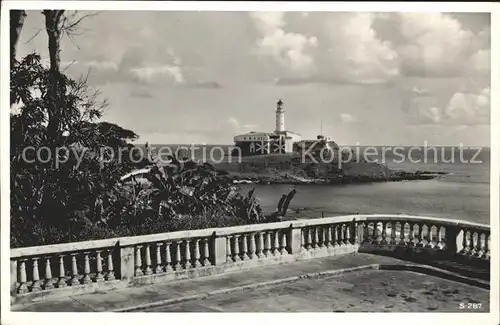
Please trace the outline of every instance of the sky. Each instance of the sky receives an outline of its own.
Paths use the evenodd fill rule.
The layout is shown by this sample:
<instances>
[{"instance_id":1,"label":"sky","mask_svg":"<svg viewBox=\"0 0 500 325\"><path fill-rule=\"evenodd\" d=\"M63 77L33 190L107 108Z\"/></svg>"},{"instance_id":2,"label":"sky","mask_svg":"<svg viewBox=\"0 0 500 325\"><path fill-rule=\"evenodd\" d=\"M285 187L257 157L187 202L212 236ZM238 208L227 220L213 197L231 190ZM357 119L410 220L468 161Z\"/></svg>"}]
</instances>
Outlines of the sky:
<instances>
[{"instance_id":1,"label":"sky","mask_svg":"<svg viewBox=\"0 0 500 325\"><path fill-rule=\"evenodd\" d=\"M137 143L194 143L231 144L234 135L254 131L274 131L276 101L281 98L284 103L286 128L299 133L305 138L315 138L321 131L341 145L421 145L425 143L437 145L489 146L490 139L490 15L481 13L265 12L93 11L96 15L85 18L73 38L64 37L62 41L62 65L68 74L75 77L89 73L89 85L100 90L110 102L103 119L135 131L140 137ZM35 50L48 59L47 42L41 11L29 11L17 50L19 58ZM91 12L78 12L79 17Z\"/></svg>"}]
</instances>

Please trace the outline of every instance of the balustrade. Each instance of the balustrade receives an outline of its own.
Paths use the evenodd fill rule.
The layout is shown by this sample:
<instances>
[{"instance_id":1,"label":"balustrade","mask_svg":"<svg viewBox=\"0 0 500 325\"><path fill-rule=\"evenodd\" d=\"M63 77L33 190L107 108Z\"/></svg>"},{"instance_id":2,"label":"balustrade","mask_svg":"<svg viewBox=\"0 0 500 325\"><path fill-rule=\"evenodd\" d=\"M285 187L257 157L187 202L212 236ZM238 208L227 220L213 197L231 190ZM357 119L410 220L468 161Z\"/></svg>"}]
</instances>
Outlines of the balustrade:
<instances>
[{"instance_id":1,"label":"balustrade","mask_svg":"<svg viewBox=\"0 0 500 325\"><path fill-rule=\"evenodd\" d=\"M210 257L209 238L189 238L187 239L175 239L167 241L162 241L135 246L136 255L135 256L135 276L149 276L155 274L166 274L211 266ZM152 250L155 254L150 254Z\"/></svg>"},{"instance_id":2,"label":"balustrade","mask_svg":"<svg viewBox=\"0 0 500 325\"><path fill-rule=\"evenodd\" d=\"M186 272L191 273L203 269L252 263L263 260L273 263L284 260L289 261L340 254L357 251L358 247L367 247L409 250L417 253L425 251L438 252L489 262L491 258L491 234L488 226L458 221L408 216L356 215L232 227L150 235L97 241L15 249L11 250L12 294L27 294L50 290L60 290L118 281L130 282L133 278L164 276Z\"/></svg>"},{"instance_id":3,"label":"balustrade","mask_svg":"<svg viewBox=\"0 0 500 325\"><path fill-rule=\"evenodd\" d=\"M288 247L287 238L285 233L281 234L277 229L272 231L263 231L248 233L243 233L226 236L226 259L227 263L244 262L275 257L284 255L288 255Z\"/></svg>"},{"instance_id":4,"label":"balustrade","mask_svg":"<svg viewBox=\"0 0 500 325\"><path fill-rule=\"evenodd\" d=\"M64 254L58 252L50 253L36 253L29 256L13 257L17 262L15 283L16 289L16 293L21 294L49 290L60 289L68 287L85 286L94 283L107 282L115 280L113 264L113 249L108 248L100 249L71 251Z\"/></svg>"},{"instance_id":5,"label":"balustrade","mask_svg":"<svg viewBox=\"0 0 500 325\"><path fill-rule=\"evenodd\" d=\"M301 232L301 252L314 252L319 251L328 252L333 250L336 248L351 246L356 243L355 237L356 233L351 231L351 222L346 222L340 223L332 222L327 224L321 224L313 226L304 227Z\"/></svg>"}]
</instances>

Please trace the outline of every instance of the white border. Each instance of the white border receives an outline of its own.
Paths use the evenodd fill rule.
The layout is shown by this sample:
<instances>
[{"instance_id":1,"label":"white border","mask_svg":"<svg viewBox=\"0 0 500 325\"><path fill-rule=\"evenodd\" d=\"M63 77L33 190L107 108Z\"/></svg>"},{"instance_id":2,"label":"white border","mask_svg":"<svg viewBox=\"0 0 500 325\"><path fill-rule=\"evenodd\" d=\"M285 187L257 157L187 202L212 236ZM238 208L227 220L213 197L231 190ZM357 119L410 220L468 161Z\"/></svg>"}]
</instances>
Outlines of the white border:
<instances>
[{"instance_id":1,"label":"white border","mask_svg":"<svg viewBox=\"0 0 500 325\"><path fill-rule=\"evenodd\" d=\"M93 323L108 324L120 322L135 324L147 322L162 323L205 322L253 324L259 322L285 321L320 324L334 320L343 323L359 321L371 324L385 324L389 323L408 324L423 324L427 325L436 323L473 324L491 325L500 323L499 314L499 236L500 157L499 153L500 137L500 110L492 108L500 107L499 53L500 39L500 13L498 4L481 2L461 3L431 2L426 3L350 2L323 3L289 2L189 2L125 1L3 1L1 13L1 90L0 130L1 156L0 172L1 206L1 279L2 323L9 325L49 324L58 323L86 324ZM52 9L85 10L137 10L230 11L352 11L379 12L411 11L430 12L492 12L491 41L492 72L491 89L491 200L492 254L491 305L489 314L387 313L360 314L354 313L318 313L296 314L274 313L270 314L248 313L238 319L231 313L216 314L182 313L158 314L131 313L127 314L95 313L11 313L7 306L10 306L9 283L10 268L9 263L9 212L10 208L9 145L10 140L9 111L9 62L8 9Z\"/></svg>"}]
</instances>

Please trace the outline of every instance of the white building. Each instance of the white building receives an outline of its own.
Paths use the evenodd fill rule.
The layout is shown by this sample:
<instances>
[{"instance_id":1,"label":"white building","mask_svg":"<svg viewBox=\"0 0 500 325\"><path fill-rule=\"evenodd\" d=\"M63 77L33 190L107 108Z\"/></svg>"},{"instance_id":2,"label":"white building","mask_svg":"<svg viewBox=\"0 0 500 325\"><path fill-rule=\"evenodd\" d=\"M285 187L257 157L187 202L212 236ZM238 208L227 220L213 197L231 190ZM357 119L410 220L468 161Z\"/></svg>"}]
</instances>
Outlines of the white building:
<instances>
[{"instance_id":1,"label":"white building","mask_svg":"<svg viewBox=\"0 0 500 325\"><path fill-rule=\"evenodd\" d=\"M282 100L277 101L276 113L276 130L270 133L264 132L252 132L235 136L234 139L235 146L239 147L244 155L266 154L277 153L291 153L294 149L294 143L302 140L301 134L286 130L285 125L285 113Z\"/></svg>"}]
</instances>

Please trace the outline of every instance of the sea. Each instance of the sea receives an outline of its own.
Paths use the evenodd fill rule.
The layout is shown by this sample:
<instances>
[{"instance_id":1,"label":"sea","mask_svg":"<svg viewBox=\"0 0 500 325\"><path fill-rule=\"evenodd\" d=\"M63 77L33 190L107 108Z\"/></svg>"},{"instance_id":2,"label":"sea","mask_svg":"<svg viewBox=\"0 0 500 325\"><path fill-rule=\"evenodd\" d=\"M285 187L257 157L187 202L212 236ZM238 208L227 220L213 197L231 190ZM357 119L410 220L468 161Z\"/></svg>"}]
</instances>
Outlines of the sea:
<instances>
[{"instance_id":1,"label":"sea","mask_svg":"<svg viewBox=\"0 0 500 325\"><path fill-rule=\"evenodd\" d=\"M290 218L313 218L351 214L406 214L464 220L486 224L490 224L490 148L484 147L385 147L377 146L370 149L369 159L383 164L392 169L411 171L441 172L446 173L432 180L424 180L338 185L293 185L273 184L269 185L253 184L243 184L240 189L244 194L254 188L264 212L275 212L280 197L295 188L296 192L286 215ZM199 150L190 152L195 159L216 159L217 154L210 151ZM365 156L367 146L349 148ZM179 145L168 145L172 148L179 148Z\"/></svg>"}]
</instances>

